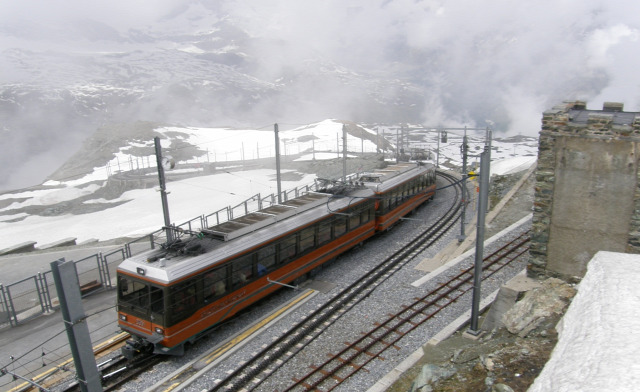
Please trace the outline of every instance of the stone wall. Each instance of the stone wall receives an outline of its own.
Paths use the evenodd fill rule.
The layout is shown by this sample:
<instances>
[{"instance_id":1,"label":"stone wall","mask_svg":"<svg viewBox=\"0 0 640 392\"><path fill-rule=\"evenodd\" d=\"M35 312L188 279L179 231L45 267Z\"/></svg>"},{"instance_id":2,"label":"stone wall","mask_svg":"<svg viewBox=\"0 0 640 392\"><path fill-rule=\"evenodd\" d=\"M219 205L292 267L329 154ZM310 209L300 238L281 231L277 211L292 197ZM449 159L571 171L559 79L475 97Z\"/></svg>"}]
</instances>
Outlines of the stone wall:
<instances>
[{"instance_id":1,"label":"stone wall","mask_svg":"<svg viewBox=\"0 0 640 392\"><path fill-rule=\"evenodd\" d=\"M640 190L639 186L640 128L640 113L623 112L621 103L605 103L602 110L587 110L584 102L565 102L544 113L539 141L530 260L528 271L530 276L545 275L559 277L568 280L578 280L585 274L587 261L599 250L633 253L640 253Z\"/></svg>"}]
</instances>

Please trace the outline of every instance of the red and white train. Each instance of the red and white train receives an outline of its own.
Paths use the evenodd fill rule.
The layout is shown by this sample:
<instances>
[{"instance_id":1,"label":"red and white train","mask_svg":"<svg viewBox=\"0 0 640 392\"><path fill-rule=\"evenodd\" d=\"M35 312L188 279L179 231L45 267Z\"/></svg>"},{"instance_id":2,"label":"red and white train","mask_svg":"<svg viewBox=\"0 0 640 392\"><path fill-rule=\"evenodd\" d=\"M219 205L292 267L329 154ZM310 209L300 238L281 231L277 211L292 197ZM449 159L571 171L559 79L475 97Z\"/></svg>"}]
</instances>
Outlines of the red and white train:
<instances>
[{"instance_id":1,"label":"red and white train","mask_svg":"<svg viewBox=\"0 0 640 392\"><path fill-rule=\"evenodd\" d=\"M352 184L345 184L306 194L203 230L199 233L170 246L148 251L124 260L117 270L117 306L119 327L133 336L123 351L128 355L145 348L163 354L182 355L185 343L194 341L210 329L250 305L299 278L379 232L388 229L400 219L434 196L436 179L435 166L423 163L401 163L363 175Z\"/></svg>"}]
</instances>

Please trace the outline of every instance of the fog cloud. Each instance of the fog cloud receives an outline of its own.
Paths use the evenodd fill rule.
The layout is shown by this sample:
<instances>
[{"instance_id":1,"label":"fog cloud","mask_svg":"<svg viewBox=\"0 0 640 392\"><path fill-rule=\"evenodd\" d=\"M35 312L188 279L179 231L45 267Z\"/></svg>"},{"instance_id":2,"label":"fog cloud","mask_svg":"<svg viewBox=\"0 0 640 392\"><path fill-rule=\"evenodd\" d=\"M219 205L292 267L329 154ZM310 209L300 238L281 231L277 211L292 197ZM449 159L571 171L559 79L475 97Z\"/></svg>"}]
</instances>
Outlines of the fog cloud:
<instances>
[{"instance_id":1,"label":"fog cloud","mask_svg":"<svg viewBox=\"0 0 640 392\"><path fill-rule=\"evenodd\" d=\"M524 121L522 117L532 120L531 113L538 113L561 100L584 99L597 108L606 100L625 101L627 110L639 110L636 70L640 61L638 36L640 27L638 2L589 0L583 1L544 0L533 2L506 0L464 1L422 1L406 0L384 1L355 1L329 0L320 2L272 0L260 2L260 6L236 8L235 3L224 10L236 14L254 34L276 36L288 42L299 42L304 47L327 56L332 60L362 71L407 77L422 87L427 97L422 119L425 123L455 121L479 123L486 118L513 132L535 134L539 128L539 121ZM264 24L253 24L256 19L266 20Z\"/></svg>"},{"instance_id":2,"label":"fog cloud","mask_svg":"<svg viewBox=\"0 0 640 392\"><path fill-rule=\"evenodd\" d=\"M135 0L90 1L84 0L0 0L0 89L0 118L5 123L0 129L6 141L8 131L16 146L33 146L28 154L45 158L49 167L56 161L50 146L66 146L68 136L77 144L89 131L80 131L110 120L189 121L206 122L206 118L223 122L261 121L308 122L337 117L358 121L420 122L427 125L495 127L497 131L535 135L539 131L541 112L564 100L585 99L590 108L599 108L605 100L624 102L626 111L640 111L637 70L640 65L640 3L618 0L548 0L528 1L506 0L263 0L259 1ZM22 83L43 83L54 96L56 88L85 83L108 83L118 76L142 90L142 96L156 95L144 102L129 98L126 102L104 107L98 116L83 101L40 108L38 96L18 108L7 100L6 86ZM203 86L174 79L176 74L200 75L204 67L211 79ZM120 61L120 67L102 67L90 54L109 53L109 61ZM215 76L226 70L234 70L236 87L225 85ZM222 22L242 32L213 36ZM248 97L232 89L252 84L260 87ZM65 124L65 111L74 112L74 125ZM5 159L17 160L15 151L0 151ZM190 47L189 37L204 37L198 46ZM49 143L35 143L28 133ZM25 170L40 166L25 162ZM147 62L163 64L153 70ZM0 174L0 188L8 179ZM28 115L29 122L18 119Z\"/></svg>"}]
</instances>

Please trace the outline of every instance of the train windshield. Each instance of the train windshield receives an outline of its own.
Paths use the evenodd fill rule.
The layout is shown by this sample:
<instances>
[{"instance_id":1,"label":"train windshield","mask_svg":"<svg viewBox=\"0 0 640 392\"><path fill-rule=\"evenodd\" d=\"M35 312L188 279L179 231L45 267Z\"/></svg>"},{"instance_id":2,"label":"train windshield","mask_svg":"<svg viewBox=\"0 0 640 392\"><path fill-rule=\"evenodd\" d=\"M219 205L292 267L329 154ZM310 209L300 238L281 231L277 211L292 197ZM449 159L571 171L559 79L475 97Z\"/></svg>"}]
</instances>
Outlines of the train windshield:
<instances>
[{"instance_id":1,"label":"train windshield","mask_svg":"<svg viewBox=\"0 0 640 392\"><path fill-rule=\"evenodd\" d=\"M164 313L164 301L162 288L156 287L148 284L142 281L124 276L118 276L118 305L120 309L129 311L139 316L147 317L153 315L155 320Z\"/></svg>"}]
</instances>

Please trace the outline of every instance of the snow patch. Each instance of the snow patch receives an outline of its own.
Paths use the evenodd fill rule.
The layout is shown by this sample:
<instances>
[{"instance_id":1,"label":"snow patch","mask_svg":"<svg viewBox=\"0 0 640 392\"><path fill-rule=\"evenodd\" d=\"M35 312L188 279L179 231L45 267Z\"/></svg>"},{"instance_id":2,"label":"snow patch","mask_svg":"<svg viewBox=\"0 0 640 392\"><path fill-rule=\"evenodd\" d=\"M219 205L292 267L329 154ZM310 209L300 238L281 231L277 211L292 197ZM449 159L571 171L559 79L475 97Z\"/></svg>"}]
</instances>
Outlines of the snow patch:
<instances>
[{"instance_id":1,"label":"snow patch","mask_svg":"<svg viewBox=\"0 0 640 392\"><path fill-rule=\"evenodd\" d=\"M559 325L559 339L548 362L528 392L565 391L597 392L604 391L636 391L640 382L640 364L637 360L640 347L640 319L637 315L640 304L640 296L637 289L637 283L640 279L640 256L628 254L600 251L590 261L586 275L581 282L577 293Z\"/></svg>"}]
</instances>

